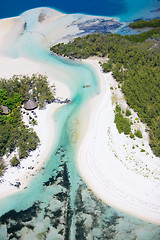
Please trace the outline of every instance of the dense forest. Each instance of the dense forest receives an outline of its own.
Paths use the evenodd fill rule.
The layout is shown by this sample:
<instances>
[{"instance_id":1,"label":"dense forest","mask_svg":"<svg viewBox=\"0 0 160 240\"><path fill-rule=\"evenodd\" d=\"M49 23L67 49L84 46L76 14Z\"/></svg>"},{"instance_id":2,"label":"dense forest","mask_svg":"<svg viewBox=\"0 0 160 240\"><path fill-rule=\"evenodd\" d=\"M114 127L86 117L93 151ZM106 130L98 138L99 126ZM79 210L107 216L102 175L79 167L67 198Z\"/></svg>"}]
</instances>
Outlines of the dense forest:
<instances>
[{"instance_id":1,"label":"dense forest","mask_svg":"<svg viewBox=\"0 0 160 240\"><path fill-rule=\"evenodd\" d=\"M39 142L39 138L32 128L27 127L22 120L21 107L27 100L31 99L37 102L40 108L43 108L47 103L51 103L54 99L54 95L52 92L47 80L47 77L45 76L33 74L31 77L24 75L17 76L17 75L13 76L12 78L8 79L0 78L0 106L4 106L8 108L8 113L4 114L3 110L4 109L0 108L0 175L5 167L5 164L2 157L6 154L12 153L17 147L19 156L12 159L11 164L14 165L18 165L19 159L27 157L30 151L35 150Z\"/></svg>"},{"instance_id":2,"label":"dense forest","mask_svg":"<svg viewBox=\"0 0 160 240\"><path fill-rule=\"evenodd\" d=\"M147 20L149 21L143 20L136 21L134 22L129 24L130 27L134 29L139 28L144 28L148 27L155 28L160 27L160 19L154 19L152 20Z\"/></svg>"},{"instance_id":3,"label":"dense forest","mask_svg":"<svg viewBox=\"0 0 160 240\"><path fill-rule=\"evenodd\" d=\"M51 51L57 54L71 58L87 58L90 56L108 57L110 61L101 64L105 73L111 71L113 75L119 83L122 90L130 107L136 111L143 122L146 123L150 131L150 145L155 155L160 156L160 28L155 28L137 35L124 36L109 33L105 34L100 33L88 35L81 38L79 37L75 39L67 44L62 43L51 47ZM118 117L121 117L119 113Z\"/></svg>"}]
</instances>

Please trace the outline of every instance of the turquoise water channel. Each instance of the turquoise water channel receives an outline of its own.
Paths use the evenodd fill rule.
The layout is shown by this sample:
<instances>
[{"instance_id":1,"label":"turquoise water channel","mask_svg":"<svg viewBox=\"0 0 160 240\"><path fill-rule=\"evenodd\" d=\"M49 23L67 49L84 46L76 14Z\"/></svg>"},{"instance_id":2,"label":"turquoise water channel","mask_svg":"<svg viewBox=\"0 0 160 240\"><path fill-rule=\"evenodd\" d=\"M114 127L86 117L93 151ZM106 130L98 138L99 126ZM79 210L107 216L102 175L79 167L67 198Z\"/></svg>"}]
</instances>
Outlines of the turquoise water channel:
<instances>
[{"instance_id":1,"label":"turquoise water channel","mask_svg":"<svg viewBox=\"0 0 160 240\"><path fill-rule=\"evenodd\" d=\"M26 240L30 239L65 240L94 240L98 239L135 240L160 240L160 227L155 225L144 222L116 210L105 204L100 200L96 198L90 189L86 186L78 172L75 159L76 151L74 135L78 128L79 116L79 111L90 98L99 93L98 79L93 69L89 66L64 59L51 55L49 51L42 48L34 35L34 24L32 27L33 34L26 32L20 36L11 52L12 57L26 56L30 59L45 64L59 80L65 82L71 90L72 94L71 104L68 104L60 108L53 117L53 122L56 126L57 132L56 131L57 145L53 147L52 153L46 162L46 164L34 178L28 188L19 193L0 201L0 240L13 239L19 239ZM90 89L82 87L87 84L91 85Z\"/></svg>"}]
</instances>

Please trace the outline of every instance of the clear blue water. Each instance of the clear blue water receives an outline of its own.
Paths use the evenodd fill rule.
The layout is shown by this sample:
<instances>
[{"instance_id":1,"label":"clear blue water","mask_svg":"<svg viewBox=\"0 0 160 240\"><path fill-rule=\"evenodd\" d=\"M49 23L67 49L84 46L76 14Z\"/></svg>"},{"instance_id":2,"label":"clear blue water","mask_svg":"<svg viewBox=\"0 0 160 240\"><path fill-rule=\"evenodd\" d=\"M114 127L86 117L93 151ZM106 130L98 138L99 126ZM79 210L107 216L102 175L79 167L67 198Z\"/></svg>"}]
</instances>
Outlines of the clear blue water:
<instances>
[{"instance_id":1,"label":"clear blue water","mask_svg":"<svg viewBox=\"0 0 160 240\"><path fill-rule=\"evenodd\" d=\"M67 13L83 13L93 15L109 16L113 16L120 17L121 20L124 21L141 17L145 17L145 18L157 16L157 12L149 12L152 10L158 9L160 6L160 2L157 0L117 0L83 0L75 2L74 0L61 0L57 1L53 0L29 0L25 1L15 0L16 1L10 0L1 0L0 14L0 18L3 18L16 16L27 10L38 7L50 7L61 11Z\"/></svg>"},{"instance_id":2,"label":"clear blue water","mask_svg":"<svg viewBox=\"0 0 160 240\"><path fill-rule=\"evenodd\" d=\"M98 82L94 71L88 66L82 64L78 64L50 55L47 49L43 49L37 40L34 36L34 25L31 24L33 34L32 39L30 34L26 32L13 44L10 53L12 57L24 56L46 64L61 81L66 81L72 92L72 103L61 108L56 114L53 119L53 123L57 125L57 132L56 136L57 142L57 146L53 146L53 150L44 168L40 171L26 190L0 201L0 240L15 239L29 240L27 239L68 240L112 239L119 240L160 240L160 227L152 224L146 223L137 219L120 212L110 207L98 200L81 179L77 170L75 160L76 149L72 140L73 134L77 129L78 114L80 109L94 94L98 94ZM145 16L145 12L154 8L157 1L134 1L134 5L131 1L97 1L102 9L95 8L96 1L91 0L86 2L81 1L81 5L77 9L78 4L71 1L66 3L62 1L54 4L55 7L65 12L81 12L91 14L108 15L112 15L120 17L124 19L129 16L138 16L142 9L149 9L144 11L142 15ZM8 1L3 1L0 12L2 17L14 16L28 9L45 5L52 6L52 1L40 1L37 3L33 1L20 2L22 8L18 8L18 1L13 3ZM92 88L83 89L83 84L90 84ZM92 10L91 5L94 6Z\"/></svg>"}]
</instances>

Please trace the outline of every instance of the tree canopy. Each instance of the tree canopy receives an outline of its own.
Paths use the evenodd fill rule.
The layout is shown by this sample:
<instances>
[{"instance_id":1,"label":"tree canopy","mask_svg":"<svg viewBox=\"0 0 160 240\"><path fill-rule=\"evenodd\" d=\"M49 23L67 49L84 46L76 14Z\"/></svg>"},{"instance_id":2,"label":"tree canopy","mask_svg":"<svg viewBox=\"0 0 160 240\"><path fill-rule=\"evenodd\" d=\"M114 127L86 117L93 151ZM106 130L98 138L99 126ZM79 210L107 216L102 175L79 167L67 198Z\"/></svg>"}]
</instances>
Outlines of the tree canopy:
<instances>
[{"instance_id":1,"label":"tree canopy","mask_svg":"<svg viewBox=\"0 0 160 240\"><path fill-rule=\"evenodd\" d=\"M150 145L155 155L160 156L160 86L159 82L160 78L160 28L155 28L137 35L123 36L116 34L109 34L111 33L103 34L101 33L88 35L81 38L76 38L74 41L67 44L59 44L51 47L51 50L58 54L72 58L87 58L90 56L108 57L110 61L100 64L105 72L112 71L113 75L120 84L123 92L130 107L136 111L143 122L146 123L150 130Z\"/></svg>"},{"instance_id":2,"label":"tree canopy","mask_svg":"<svg viewBox=\"0 0 160 240\"><path fill-rule=\"evenodd\" d=\"M155 19L151 20L147 20L149 21L145 20L139 20L129 24L130 27L134 29L137 28L141 28L150 27L155 28L160 27L160 19Z\"/></svg>"},{"instance_id":3,"label":"tree canopy","mask_svg":"<svg viewBox=\"0 0 160 240\"><path fill-rule=\"evenodd\" d=\"M24 102L25 102L29 99L33 99L38 103L40 107L44 107L46 103L50 103L53 101L54 97L48 82L47 77L40 74L33 74L32 76L20 75L21 76L14 75L11 79L0 78L0 105L7 106L9 110L8 115L4 115L2 110L0 113L0 147L1 169L5 165L2 160L2 158L5 154L12 153L17 147L19 155L19 159L27 157L30 151L35 150L39 142L39 138L32 128L27 127L22 120L22 117L20 109ZM12 163L15 164L15 161Z\"/></svg>"}]
</instances>

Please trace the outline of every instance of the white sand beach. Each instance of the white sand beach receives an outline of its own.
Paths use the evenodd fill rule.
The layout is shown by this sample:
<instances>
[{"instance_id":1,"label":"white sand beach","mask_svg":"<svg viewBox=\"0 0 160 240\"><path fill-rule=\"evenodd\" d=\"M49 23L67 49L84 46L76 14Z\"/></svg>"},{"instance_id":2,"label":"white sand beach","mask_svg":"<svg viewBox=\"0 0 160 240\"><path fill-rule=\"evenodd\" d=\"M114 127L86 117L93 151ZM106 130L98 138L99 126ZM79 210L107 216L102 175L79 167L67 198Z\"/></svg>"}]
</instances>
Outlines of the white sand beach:
<instances>
[{"instance_id":1,"label":"white sand beach","mask_svg":"<svg viewBox=\"0 0 160 240\"><path fill-rule=\"evenodd\" d=\"M132 215L140 219L153 223L160 224L160 159L154 156L150 148L148 140L148 135L145 131L145 126L141 122L133 124L132 128L141 129L143 135L142 139L137 138L134 140L129 137L126 137L123 133L119 134L114 121L114 111L115 103L118 102L122 109L126 109L127 105L123 95L119 89L117 83L110 73L106 74L101 71L98 61L93 58L85 61L87 63L92 65L96 69L100 82L100 94L91 100L83 113L83 121L85 133L82 137L77 157L77 162L80 173L84 180L95 194L106 203L113 207ZM137 114L131 109L133 119L138 118ZM114 90L109 89L111 85ZM141 149L145 150L144 153Z\"/></svg>"},{"instance_id":2,"label":"white sand beach","mask_svg":"<svg viewBox=\"0 0 160 240\"><path fill-rule=\"evenodd\" d=\"M81 175L92 191L107 204L139 218L153 223L160 224L160 159L153 155L148 143L148 136L145 127L142 123L135 120L134 128L140 128L143 134L143 139L139 139L133 140L123 134L119 134L114 121L114 106L117 101L124 110L127 106L123 95L118 88L116 81L112 78L111 73L103 74L96 58L83 61L91 65L96 71L99 77L100 87L100 94L94 97L82 110L80 117L81 121L81 137L78 143L77 164ZM60 105L53 103L44 110L35 110L39 124L34 128L40 138L41 144L28 158L23 160L18 170L9 166L1 180L0 187L0 198L5 197L17 191L20 191L25 188L37 172L48 158L51 151L51 147L55 144L56 129L54 124L53 115ZM58 80L47 65L30 59L25 56L12 57L8 48L8 44L13 44L23 31L24 21L20 18L14 18L12 19L0 21L0 28L2 29L0 37L0 77L10 77L14 74L26 74L39 73L47 75L50 83L55 83L57 96L64 99L72 97L68 86ZM82 31L76 25L78 21L74 24L75 19L73 15L68 16L56 14L47 18L44 22L39 22L37 26L37 30L41 35L41 41L44 47L48 47L53 43L58 42L67 41ZM16 181L21 182L20 189L12 186ZM131 110L133 119L137 119L138 115ZM15 23L17 27L15 33L12 27ZM84 21L83 17L79 15L79 21ZM56 33L50 30L55 26ZM9 42L6 42L6 35ZM109 89L112 85L113 90Z\"/></svg>"}]
</instances>

